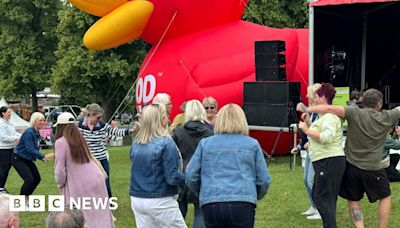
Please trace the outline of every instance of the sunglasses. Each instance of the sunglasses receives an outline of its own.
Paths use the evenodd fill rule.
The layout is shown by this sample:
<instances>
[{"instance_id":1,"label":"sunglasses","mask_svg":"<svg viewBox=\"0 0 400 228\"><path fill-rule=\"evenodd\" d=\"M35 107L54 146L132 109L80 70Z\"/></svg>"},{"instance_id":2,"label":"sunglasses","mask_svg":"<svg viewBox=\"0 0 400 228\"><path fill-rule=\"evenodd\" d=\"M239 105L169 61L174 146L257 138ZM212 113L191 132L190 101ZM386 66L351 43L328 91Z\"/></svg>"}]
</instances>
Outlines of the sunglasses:
<instances>
[{"instance_id":1,"label":"sunglasses","mask_svg":"<svg viewBox=\"0 0 400 228\"><path fill-rule=\"evenodd\" d=\"M92 116L96 116L97 119L97 120L101 120L103 116L97 116L95 115L97 114L92 114Z\"/></svg>"},{"instance_id":2,"label":"sunglasses","mask_svg":"<svg viewBox=\"0 0 400 228\"><path fill-rule=\"evenodd\" d=\"M211 110L215 109L215 107L204 107L205 110Z\"/></svg>"}]
</instances>

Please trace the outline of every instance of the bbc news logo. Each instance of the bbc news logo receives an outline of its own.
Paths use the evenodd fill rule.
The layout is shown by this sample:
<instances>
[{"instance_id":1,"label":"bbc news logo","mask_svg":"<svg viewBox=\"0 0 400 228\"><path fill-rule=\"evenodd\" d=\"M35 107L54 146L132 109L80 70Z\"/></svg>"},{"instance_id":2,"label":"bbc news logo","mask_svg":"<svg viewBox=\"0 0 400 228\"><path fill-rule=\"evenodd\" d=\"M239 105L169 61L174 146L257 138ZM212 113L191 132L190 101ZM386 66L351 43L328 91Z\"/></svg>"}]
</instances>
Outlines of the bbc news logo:
<instances>
[{"instance_id":1,"label":"bbc news logo","mask_svg":"<svg viewBox=\"0 0 400 228\"><path fill-rule=\"evenodd\" d=\"M47 200L47 211L64 211L66 205L71 209L75 208L81 210L103 210L107 209L114 210L118 208L117 197L106 197L102 198L96 197L80 197L70 198L66 204L66 198L62 195L48 195ZM10 198L9 211L16 211L20 212L24 211L37 212L44 212L46 209L46 196L42 195L30 195L27 203L24 195L10 195L9 200Z\"/></svg>"}]
</instances>

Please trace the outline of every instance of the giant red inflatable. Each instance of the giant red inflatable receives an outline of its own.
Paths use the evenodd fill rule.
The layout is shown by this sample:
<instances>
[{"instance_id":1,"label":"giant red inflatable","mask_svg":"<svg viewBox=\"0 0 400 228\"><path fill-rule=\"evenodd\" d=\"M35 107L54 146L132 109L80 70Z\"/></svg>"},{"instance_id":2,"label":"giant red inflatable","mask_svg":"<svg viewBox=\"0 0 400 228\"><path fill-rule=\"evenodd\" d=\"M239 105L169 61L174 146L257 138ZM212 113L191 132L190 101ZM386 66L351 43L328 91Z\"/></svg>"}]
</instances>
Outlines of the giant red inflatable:
<instances>
[{"instance_id":1,"label":"giant red inflatable","mask_svg":"<svg viewBox=\"0 0 400 228\"><path fill-rule=\"evenodd\" d=\"M192 99L202 100L205 96L212 96L218 101L220 107L228 103L236 103L240 105L243 103L243 81L255 81L254 42L261 40L284 40L286 44L286 67L288 80L302 82L302 93L304 97L308 80L308 29L277 29L243 21L241 17L248 1L226 0L150 0L154 8L150 17L142 20L147 23L140 37L153 45L142 65L136 87L136 101L139 108L145 103L150 103L155 93L164 92L171 94L173 104L172 117L179 112L179 105L184 101ZM267 152L271 147L276 133L256 133ZM283 139L278 151L288 151L288 140ZM123 5L131 1L120 0ZM71 2L81 1L85 2L87 0L71 0Z\"/></svg>"}]
</instances>

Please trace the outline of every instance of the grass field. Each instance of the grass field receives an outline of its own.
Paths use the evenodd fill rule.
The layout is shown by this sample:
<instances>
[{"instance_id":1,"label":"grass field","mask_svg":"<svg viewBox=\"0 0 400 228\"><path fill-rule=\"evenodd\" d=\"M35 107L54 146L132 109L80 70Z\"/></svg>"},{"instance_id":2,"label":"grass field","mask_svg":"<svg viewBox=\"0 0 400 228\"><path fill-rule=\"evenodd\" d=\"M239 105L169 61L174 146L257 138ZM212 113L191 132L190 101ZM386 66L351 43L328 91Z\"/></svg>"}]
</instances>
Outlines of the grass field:
<instances>
[{"instance_id":1,"label":"grass field","mask_svg":"<svg viewBox=\"0 0 400 228\"><path fill-rule=\"evenodd\" d=\"M269 165L269 170L272 177L272 183L269 192L265 198L258 203L256 211L256 218L255 227L287 228L302 227L306 228L321 227L322 224L320 220L311 221L299 214L308 208L309 204L302 180L303 170L300 164L300 159L297 159L296 167L292 170L289 169L289 157L278 157L274 162ZM111 181L113 195L118 197L119 208L113 213L117 219L116 226L121 228L130 227L135 227L134 216L130 208L129 189L130 168L129 153L129 147L113 147L108 149L110 153ZM58 194L54 179L53 160L46 162L36 161L42 177L42 181L34 193L36 195L53 195ZM44 227L47 212L24 212L20 214L22 228L39 227ZM392 210L390 223L389 227L394 228L400 227L399 210L400 205L399 184L396 183L392 185ZM364 199L362 205L366 227L377 227L376 216L377 204L370 204ZM347 202L339 198L338 202L337 215L338 227L353 227L347 212ZM18 194L22 181L13 168L12 168L6 187L12 194ZM190 228L193 220L193 212L191 207L186 221Z\"/></svg>"}]
</instances>

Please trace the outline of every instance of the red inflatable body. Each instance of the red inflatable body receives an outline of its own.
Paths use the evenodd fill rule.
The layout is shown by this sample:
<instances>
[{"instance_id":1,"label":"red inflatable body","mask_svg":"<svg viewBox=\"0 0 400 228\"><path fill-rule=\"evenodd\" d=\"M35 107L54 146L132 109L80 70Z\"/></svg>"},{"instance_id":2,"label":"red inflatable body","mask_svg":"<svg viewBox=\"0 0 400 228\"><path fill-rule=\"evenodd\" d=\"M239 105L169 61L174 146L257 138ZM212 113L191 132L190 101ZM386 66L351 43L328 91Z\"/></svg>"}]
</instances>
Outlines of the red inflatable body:
<instances>
[{"instance_id":1,"label":"red inflatable body","mask_svg":"<svg viewBox=\"0 0 400 228\"><path fill-rule=\"evenodd\" d=\"M155 94L162 92L170 94L174 105L171 118L179 112L179 105L184 101L192 99L202 99L207 96L213 96L218 102L220 107L228 103L243 104L243 82L255 81L254 42L264 40L284 40L286 44L286 63L287 77L289 81L300 81L302 86L302 96L304 97L308 80L308 29L276 29L240 20L247 1L225 0L206 0L198 1L168 0L150 0L154 5L154 11L141 37L154 45L143 62L141 72L136 87L136 100L139 109L144 103L149 103ZM269 152L275 140L277 133L271 132L252 132L252 135L259 139L265 151ZM290 145L289 134L283 134L278 145L276 154L287 153Z\"/></svg>"},{"instance_id":2,"label":"red inflatable body","mask_svg":"<svg viewBox=\"0 0 400 228\"><path fill-rule=\"evenodd\" d=\"M220 107L228 103L243 104L243 82L255 81L255 70L254 41L281 40L286 41L286 70L288 81L301 81L303 98L308 80L308 31L304 29L277 29L242 21L241 16L246 8L247 0L93 0L68 0L73 4L85 12L102 17L85 33L84 42L87 47L94 50L102 50L114 47L131 41L139 36L153 45L142 65L136 86L136 101L139 110L143 104L150 103L156 93L165 92L170 94L174 104L171 118L178 114L180 103L192 99L202 99L207 96L212 96L218 101ZM269 152L276 138L276 133L266 132L256 132L252 135L257 137L265 150ZM278 152L287 152L290 146L287 133L279 142Z\"/></svg>"}]
</instances>

